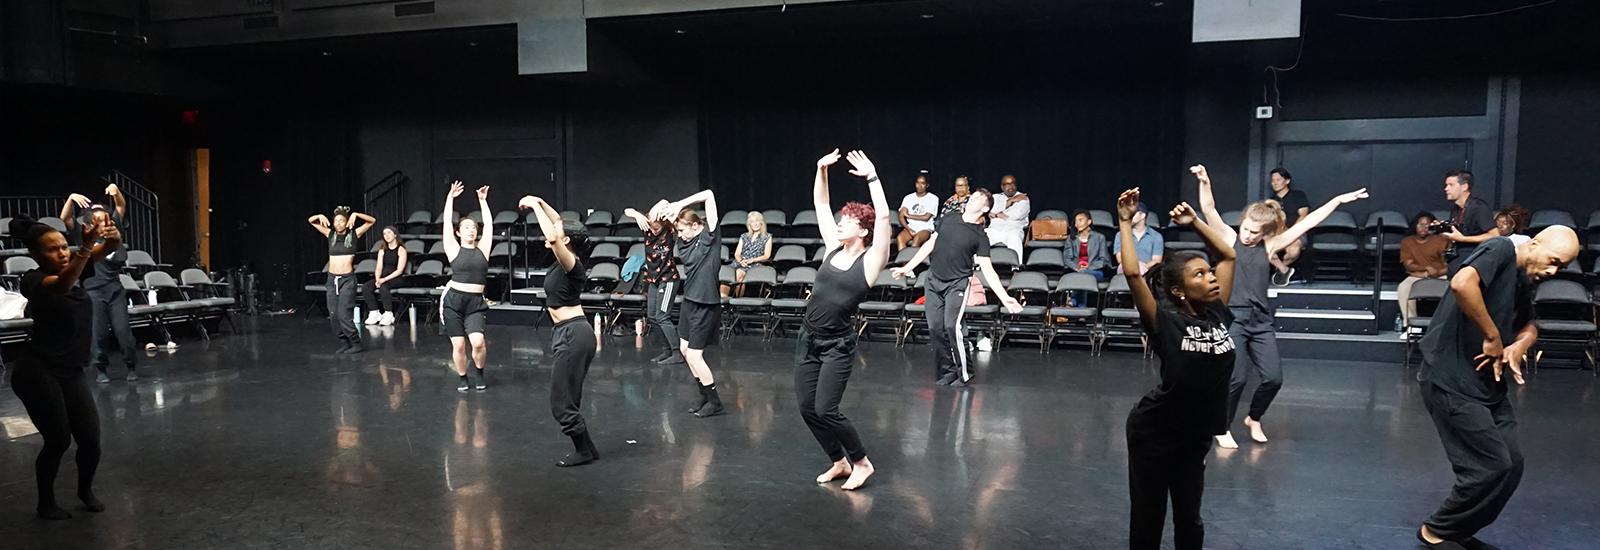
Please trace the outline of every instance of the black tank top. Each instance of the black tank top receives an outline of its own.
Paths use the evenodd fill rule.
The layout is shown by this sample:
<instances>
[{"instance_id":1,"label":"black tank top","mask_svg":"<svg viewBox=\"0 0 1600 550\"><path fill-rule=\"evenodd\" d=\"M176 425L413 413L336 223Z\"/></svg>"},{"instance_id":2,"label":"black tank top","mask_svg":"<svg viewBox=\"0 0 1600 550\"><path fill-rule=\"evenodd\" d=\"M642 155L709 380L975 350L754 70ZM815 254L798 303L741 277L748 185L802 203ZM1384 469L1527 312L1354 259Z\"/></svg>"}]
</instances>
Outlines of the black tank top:
<instances>
[{"instance_id":1,"label":"black tank top","mask_svg":"<svg viewBox=\"0 0 1600 550\"><path fill-rule=\"evenodd\" d=\"M348 230L342 233L336 232L330 232L328 254L330 256L338 256L353 255L357 253L357 249L355 243L355 235L353 230Z\"/></svg>"},{"instance_id":2,"label":"black tank top","mask_svg":"<svg viewBox=\"0 0 1600 550\"><path fill-rule=\"evenodd\" d=\"M1247 246L1236 240L1234 247L1236 255L1233 285L1228 304L1229 308L1248 308L1256 315L1272 316L1267 294L1268 286L1273 268L1269 261L1264 242L1253 246Z\"/></svg>"},{"instance_id":3,"label":"black tank top","mask_svg":"<svg viewBox=\"0 0 1600 550\"><path fill-rule=\"evenodd\" d=\"M585 266L580 262L575 262L573 268L569 271L563 271L559 261L550 267L545 276L543 285L546 295L545 302L546 308L553 308L580 305L584 284L587 278Z\"/></svg>"},{"instance_id":4,"label":"black tank top","mask_svg":"<svg viewBox=\"0 0 1600 550\"><path fill-rule=\"evenodd\" d=\"M460 283L481 285L486 283L487 278L488 260L481 250L475 247L462 247L456 256L451 262L450 266L452 270L451 281Z\"/></svg>"},{"instance_id":5,"label":"black tank top","mask_svg":"<svg viewBox=\"0 0 1600 550\"><path fill-rule=\"evenodd\" d=\"M398 247L390 248L386 246L382 251L382 261L379 267L378 275L381 276L394 272L398 265L399 260Z\"/></svg>"},{"instance_id":6,"label":"black tank top","mask_svg":"<svg viewBox=\"0 0 1600 550\"><path fill-rule=\"evenodd\" d=\"M817 274L813 292L805 312L805 326L815 334L825 336L837 336L849 332L852 318L856 313L859 305L864 299L870 287L864 276L863 252L848 268L841 270L833 266L832 259L843 249L838 249L827 256Z\"/></svg>"}]
</instances>

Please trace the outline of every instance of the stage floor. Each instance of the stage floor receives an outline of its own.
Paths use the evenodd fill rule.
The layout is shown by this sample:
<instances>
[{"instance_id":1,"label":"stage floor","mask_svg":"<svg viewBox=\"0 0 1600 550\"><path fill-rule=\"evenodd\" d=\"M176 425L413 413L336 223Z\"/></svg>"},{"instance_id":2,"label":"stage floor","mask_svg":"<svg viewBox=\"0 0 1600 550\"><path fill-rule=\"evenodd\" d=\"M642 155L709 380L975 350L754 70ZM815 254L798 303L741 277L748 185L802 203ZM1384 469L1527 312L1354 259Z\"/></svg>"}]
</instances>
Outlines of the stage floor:
<instances>
[{"instance_id":1,"label":"stage floor","mask_svg":"<svg viewBox=\"0 0 1600 550\"><path fill-rule=\"evenodd\" d=\"M557 469L552 462L571 448L548 412L548 331L491 325L491 388L484 394L457 394L446 339L402 326L374 330L365 355L335 356L326 323L289 317L240 322L245 335L227 334L146 360L146 380L95 386L106 448L97 489L109 511L55 523L34 520L32 462L40 443L8 385L0 396L0 538L6 548L329 548L1125 548L1128 510L1124 421L1135 401L1156 383L1155 367L1122 350L1095 359L1072 349L1044 355L1024 346L978 355L979 385L963 390L933 386L927 348L868 342L842 407L860 431L879 474L854 494L811 481L828 463L797 414L790 365L791 341L739 337L709 353L731 414L702 420L684 412L696 392L684 367L653 367L633 338L607 340L589 375L583 407L604 460L576 469ZM1413 548L1416 526L1445 495L1453 478L1410 372L1397 365L1288 360L1287 385L1266 420L1273 442L1212 453L1204 508L1209 548ZM1505 548L1587 548L1600 534L1593 506L1600 489L1600 384L1588 371L1546 369L1515 394L1527 467L1522 486L1499 521L1479 536ZM75 507L75 468L69 453L56 494Z\"/></svg>"}]
</instances>

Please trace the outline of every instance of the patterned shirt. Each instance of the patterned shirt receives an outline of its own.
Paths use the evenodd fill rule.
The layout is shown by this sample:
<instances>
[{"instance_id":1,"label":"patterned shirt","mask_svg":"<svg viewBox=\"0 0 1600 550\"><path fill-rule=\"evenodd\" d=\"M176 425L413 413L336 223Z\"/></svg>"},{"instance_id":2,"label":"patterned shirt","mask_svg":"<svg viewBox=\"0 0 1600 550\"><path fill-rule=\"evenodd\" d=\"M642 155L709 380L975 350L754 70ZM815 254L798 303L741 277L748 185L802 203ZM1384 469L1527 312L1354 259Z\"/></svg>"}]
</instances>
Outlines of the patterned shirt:
<instances>
[{"instance_id":1,"label":"patterned shirt","mask_svg":"<svg viewBox=\"0 0 1600 550\"><path fill-rule=\"evenodd\" d=\"M670 225L663 223L660 231L652 232L646 231L645 246L646 250L645 263L641 270L642 282L648 284L667 283L680 280L680 274L677 268L674 256L674 244L676 240L675 229Z\"/></svg>"},{"instance_id":2,"label":"patterned shirt","mask_svg":"<svg viewBox=\"0 0 1600 550\"><path fill-rule=\"evenodd\" d=\"M757 237L752 233L747 232L741 236L740 241L741 258L756 258L762 256L765 252L766 246L770 238L770 234L766 232Z\"/></svg>"}]
</instances>

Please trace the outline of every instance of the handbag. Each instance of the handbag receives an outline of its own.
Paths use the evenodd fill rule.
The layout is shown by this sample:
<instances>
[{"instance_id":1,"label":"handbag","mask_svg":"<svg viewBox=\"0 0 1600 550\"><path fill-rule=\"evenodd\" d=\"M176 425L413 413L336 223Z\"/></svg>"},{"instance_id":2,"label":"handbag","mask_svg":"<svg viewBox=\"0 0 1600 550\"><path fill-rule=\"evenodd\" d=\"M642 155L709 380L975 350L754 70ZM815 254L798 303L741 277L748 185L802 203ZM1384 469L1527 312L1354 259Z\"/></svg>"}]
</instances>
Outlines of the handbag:
<instances>
[{"instance_id":1,"label":"handbag","mask_svg":"<svg viewBox=\"0 0 1600 550\"><path fill-rule=\"evenodd\" d=\"M1032 236L1032 240L1051 241L1063 241L1067 239L1068 235L1068 229L1067 220L1063 219L1049 218L1033 220L1029 227Z\"/></svg>"},{"instance_id":2,"label":"handbag","mask_svg":"<svg viewBox=\"0 0 1600 550\"><path fill-rule=\"evenodd\" d=\"M25 297L18 293L5 290L0 290L0 320L12 320L24 318L28 301Z\"/></svg>"}]
</instances>

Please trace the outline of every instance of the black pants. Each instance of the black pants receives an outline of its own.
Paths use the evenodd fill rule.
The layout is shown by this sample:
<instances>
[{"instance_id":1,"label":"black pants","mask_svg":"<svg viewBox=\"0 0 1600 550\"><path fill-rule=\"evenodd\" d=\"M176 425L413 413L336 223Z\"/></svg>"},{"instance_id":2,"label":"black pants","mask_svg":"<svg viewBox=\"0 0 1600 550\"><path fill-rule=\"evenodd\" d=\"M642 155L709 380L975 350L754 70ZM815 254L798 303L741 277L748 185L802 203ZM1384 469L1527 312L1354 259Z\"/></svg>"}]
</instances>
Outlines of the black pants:
<instances>
[{"instance_id":1,"label":"black pants","mask_svg":"<svg viewBox=\"0 0 1600 550\"><path fill-rule=\"evenodd\" d=\"M550 396L552 414L559 424L564 435L573 436L587 432L586 422L580 412L583 385L591 363L596 354L597 346L593 328L582 315L557 323L552 329L553 369L551 377Z\"/></svg>"},{"instance_id":2,"label":"black pants","mask_svg":"<svg viewBox=\"0 0 1600 550\"><path fill-rule=\"evenodd\" d=\"M802 418L831 461L836 462L847 457L853 463L867 456L853 423L840 412L839 405L851 374L857 343L856 333L848 331L839 336L820 336L812 333L809 328L802 327L796 346L795 388Z\"/></svg>"},{"instance_id":3,"label":"black pants","mask_svg":"<svg viewBox=\"0 0 1600 550\"><path fill-rule=\"evenodd\" d=\"M339 338L353 342L360 341L360 336L355 323L353 310L355 306L356 292L356 279L354 274L334 275L330 274L326 283L326 305L329 312L330 324Z\"/></svg>"},{"instance_id":4,"label":"black pants","mask_svg":"<svg viewBox=\"0 0 1600 550\"><path fill-rule=\"evenodd\" d=\"M101 455L99 417L85 377L82 373L63 375L46 372L40 367L23 364L14 370L12 382L13 389L45 443L36 459L35 466L39 505L43 507L55 506L53 487L64 454L76 438L78 447L76 461L79 477L78 490L82 492L90 491Z\"/></svg>"},{"instance_id":5,"label":"black pants","mask_svg":"<svg viewBox=\"0 0 1600 550\"><path fill-rule=\"evenodd\" d=\"M1433 533L1448 540L1466 541L1497 518L1519 485L1523 473L1524 463L1515 429L1517 424L1509 397L1489 406L1451 394L1427 381L1420 383L1424 403L1433 420L1456 478L1450 494L1425 523Z\"/></svg>"},{"instance_id":6,"label":"black pants","mask_svg":"<svg viewBox=\"0 0 1600 550\"><path fill-rule=\"evenodd\" d=\"M131 372L137 364L138 348L131 329L128 316L128 301L125 290L116 284L115 288L90 290L89 294L92 304L92 345L91 364L99 371L105 371L110 361L109 354L114 349L120 350L124 365Z\"/></svg>"},{"instance_id":7,"label":"black pants","mask_svg":"<svg viewBox=\"0 0 1600 550\"><path fill-rule=\"evenodd\" d=\"M925 296L926 316L934 349L938 377L954 373L963 381L971 378L966 359L966 352L963 341L964 331L960 324L964 312L968 279L947 283L936 282L930 279L925 285Z\"/></svg>"},{"instance_id":8,"label":"black pants","mask_svg":"<svg viewBox=\"0 0 1600 550\"><path fill-rule=\"evenodd\" d=\"M364 304L368 311L398 313L400 300L394 297L392 291L398 281L391 281L380 287L373 281L362 286Z\"/></svg>"},{"instance_id":9,"label":"black pants","mask_svg":"<svg viewBox=\"0 0 1600 550\"><path fill-rule=\"evenodd\" d=\"M1236 358L1229 389L1228 417L1230 427L1235 418L1249 375L1252 371L1256 373L1258 384L1250 403L1249 417L1257 421L1261 419L1283 385L1283 373L1276 336L1275 322L1271 316L1234 308L1235 320L1230 326L1229 332L1236 349Z\"/></svg>"},{"instance_id":10,"label":"black pants","mask_svg":"<svg viewBox=\"0 0 1600 550\"><path fill-rule=\"evenodd\" d=\"M680 345L679 335L671 311L674 293L680 282L668 282L666 283L653 283L648 286L647 295L647 318L660 332L664 340L666 349L677 350Z\"/></svg>"},{"instance_id":11,"label":"black pants","mask_svg":"<svg viewBox=\"0 0 1600 550\"><path fill-rule=\"evenodd\" d=\"M1127 426L1129 462L1129 484L1131 505L1130 524L1130 550L1160 549L1169 496L1173 512L1175 549L1201 549L1204 537L1204 528L1200 513L1204 482L1205 459L1211 448L1212 436L1186 434L1155 428L1140 427L1131 416Z\"/></svg>"}]
</instances>

